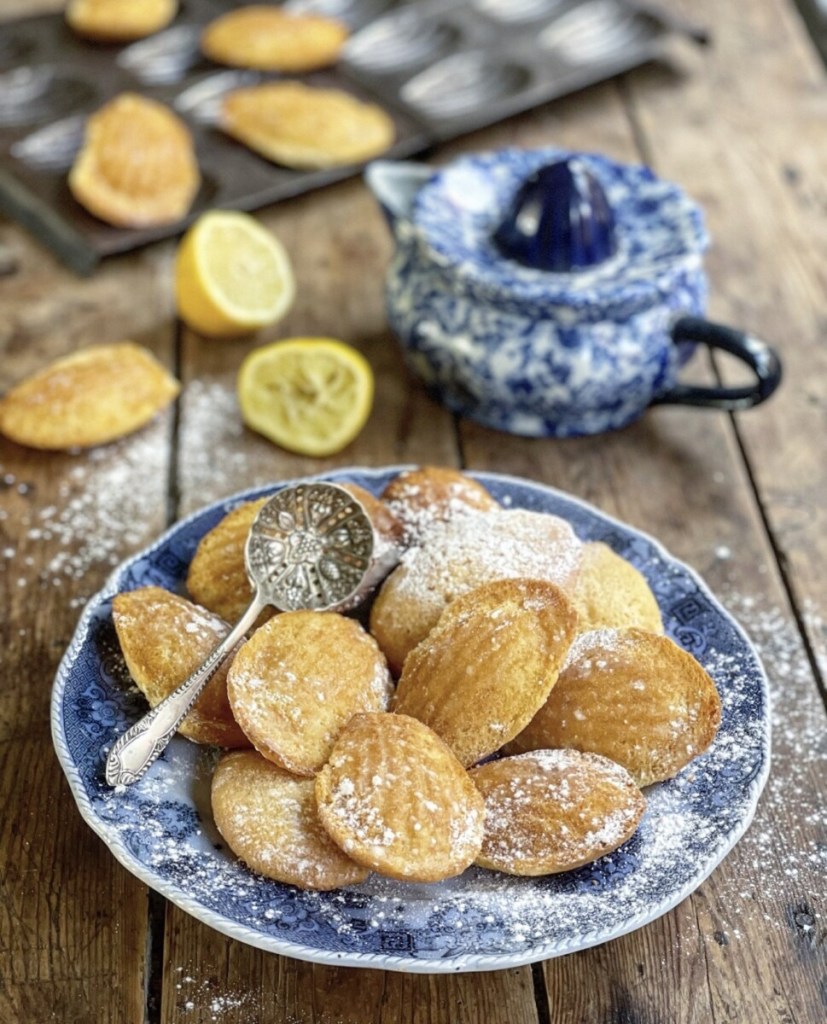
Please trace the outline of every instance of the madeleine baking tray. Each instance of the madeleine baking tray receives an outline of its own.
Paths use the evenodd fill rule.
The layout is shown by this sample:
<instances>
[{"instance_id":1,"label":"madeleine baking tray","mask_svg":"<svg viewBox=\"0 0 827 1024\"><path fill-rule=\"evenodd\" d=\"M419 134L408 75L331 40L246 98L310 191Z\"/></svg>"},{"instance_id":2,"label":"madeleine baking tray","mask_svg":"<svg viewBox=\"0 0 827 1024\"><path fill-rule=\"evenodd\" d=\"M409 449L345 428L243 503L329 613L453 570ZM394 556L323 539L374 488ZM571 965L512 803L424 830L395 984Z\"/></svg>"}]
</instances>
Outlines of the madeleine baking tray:
<instances>
[{"instance_id":1,"label":"madeleine baking tray","mask_svg":"<svg viewBox=\"0 0 827 1024\"><path fill-rule=\"evenodd\" d=\"M89 273L103 256L135 249L151 241L179 233L205 209L213 207L252 210L358 173L359 165L309 172L275 166L223 134L215 125L221 96L234 88L277 76L222 68L199 54L200 29L229 6L212 0L183 0L178 17L169 28L137 43L119 46L94 44L76 37L59 13L0 24L0 209L25 225L77 273ZM340 88L383 106L395 119L397 137L386 157L401 158L661 57L666 39L678 33L704 42L703 32L653 8L615 0L287 0L287 9L329 14L347 22L353 32L335 69L299 76L308 83ZM167 103L188 123L195 140L203 183L187 218L175 224L147 229L118 229L93 218L72 197L65 179L82 140L85 117L113 96L130 89Z\"/></svg>"}]
</instances>

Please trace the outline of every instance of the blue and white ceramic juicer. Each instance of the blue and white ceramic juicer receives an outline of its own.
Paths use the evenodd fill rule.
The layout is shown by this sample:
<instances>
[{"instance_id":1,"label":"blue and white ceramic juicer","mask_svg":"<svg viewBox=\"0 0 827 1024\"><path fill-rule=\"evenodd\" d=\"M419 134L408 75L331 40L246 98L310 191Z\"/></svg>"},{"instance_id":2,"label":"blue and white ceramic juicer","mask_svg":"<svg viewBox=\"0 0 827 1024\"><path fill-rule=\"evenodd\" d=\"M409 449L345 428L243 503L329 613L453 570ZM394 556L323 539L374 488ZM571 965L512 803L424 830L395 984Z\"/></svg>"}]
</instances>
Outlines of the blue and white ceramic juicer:
<instances>
[{"instance_id":1,"label":"blue and white ceramic juicer","mask_svg":"<svg viewBox=\"0 0 827 1024\"><path fill-rule=\"evenodd\" d=\"M621 164L604 156L561 151L508 149L465 157L439 170L417 163L380 161L369 165L365 177L386 214L397 241L386 284L388 317L403 346L408 364L447 408L492 427L525 436L577 436L623 427L658 402L741 410L764 401L780 383L781 367L775 351L754 337L703 319L708 289L702 261L708 241L700 208L676 185L659 179L646 167ZM731 352L750 366L757 380L745 387L698 387L678 383L678 372L699 343Z\"/></svg>"}]
</instances>

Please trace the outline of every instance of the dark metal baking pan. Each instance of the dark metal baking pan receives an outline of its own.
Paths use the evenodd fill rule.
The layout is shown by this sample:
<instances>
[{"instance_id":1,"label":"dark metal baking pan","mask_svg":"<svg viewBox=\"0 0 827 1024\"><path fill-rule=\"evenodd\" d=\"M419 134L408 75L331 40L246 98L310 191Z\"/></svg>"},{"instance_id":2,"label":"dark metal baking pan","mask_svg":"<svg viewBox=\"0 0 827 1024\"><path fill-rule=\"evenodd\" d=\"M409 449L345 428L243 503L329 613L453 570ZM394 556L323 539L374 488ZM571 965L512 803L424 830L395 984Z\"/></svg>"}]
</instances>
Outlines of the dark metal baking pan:
<instances>
[{"instance_id":1,"label":"dark metal baking pan","mask_svg":"<svg viewBox=\"0 0 827 1024\"><path fill-rule=\"evenodd\" d=\"M233 87L275 77L221 68L200 55L197 42L203 26L227 7L212 0L185 0L173 25L143 41L121 46L93 44L76 37L59 14L23 19L0 26L0 208L30 229L76 271L87 274L106 255L127 251L178 233L209 207L252 210L358 173L358 165L311 172L275 166L223 134L214 124L220 96ZM288 0L285 6L294 10L315 10L344 19L354 31L336 68L299 77L309 83L341 88L384 107L394 119L397 135L387 157L400 158L604 79L657 57L665 39L676 32L700 37L698 32L654 10L617 0ZM85 117L112 97L129 89L168 103L190 125L204 182L188 216L176 224L147 229L117 229L88 214L72 197L65 179L82 139Z\"/></svg>"}]
</instances>

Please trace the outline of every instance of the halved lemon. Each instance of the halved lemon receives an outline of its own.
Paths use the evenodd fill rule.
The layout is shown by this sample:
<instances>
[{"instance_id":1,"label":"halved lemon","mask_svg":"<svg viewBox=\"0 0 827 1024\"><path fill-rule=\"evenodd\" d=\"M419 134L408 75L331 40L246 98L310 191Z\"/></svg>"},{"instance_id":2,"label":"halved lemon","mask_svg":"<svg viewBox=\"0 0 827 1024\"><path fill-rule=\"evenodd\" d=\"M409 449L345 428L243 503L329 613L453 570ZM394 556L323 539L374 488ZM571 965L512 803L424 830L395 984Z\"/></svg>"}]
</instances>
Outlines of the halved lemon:
<instances>
[{"instance_id":1,"label":"halved lemon","mask_svg":"<svg viewBox=\"0 0 827 1024\"><path fill-rule=\"evenodd\" d=\"M371 411L374 391L374 379L370 364L358 351L343 342L328 338L292 338L270 344L253 351L242 363L237 380L238 395L244 423L286 449L300 454L319 457L334 454L348 445L361 431Z\"/></svg>"},{"instance_id":2,"label":"halved lemon","mask_svg":"<svg viewBox=\"0 0 827 1024\"><path fill-rule=\"evenodd\" d=\"M202 215L184 236L177 252L175 270L175 296L179 316L197 332L212 337L228 337L237 336L277 322L288 312L295 295L295 281L289 257L279 240L248 214L230 211L211 211Z\"/></svg>"}]
</instances>

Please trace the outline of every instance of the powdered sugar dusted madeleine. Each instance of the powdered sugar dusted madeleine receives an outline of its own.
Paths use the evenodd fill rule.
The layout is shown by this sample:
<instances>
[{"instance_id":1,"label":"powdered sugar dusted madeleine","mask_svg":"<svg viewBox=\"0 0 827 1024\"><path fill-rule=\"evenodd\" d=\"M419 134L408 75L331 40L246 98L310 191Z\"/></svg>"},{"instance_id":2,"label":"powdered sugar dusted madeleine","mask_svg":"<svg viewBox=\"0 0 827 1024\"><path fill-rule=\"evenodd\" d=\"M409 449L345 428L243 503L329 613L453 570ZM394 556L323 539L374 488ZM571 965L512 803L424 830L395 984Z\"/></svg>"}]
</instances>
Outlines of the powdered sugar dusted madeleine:
<instances>
[{"instance_id":1,"label":"powdered sugar dusted madeleine","mask_svg":"<svg viewBox=\"0 0 827 1024\"><path fill-rule=\"evenodd\" d=\"M364 714L353 717L335 744L329 760L316 779L316 795L321 822L337 844L356 861L373 870L400 880L431 882L458 875L478 857L483 833L483 801L478 791L447 745L428 727L409 716L394 714Z\"/></svg>"},{"instance_id":2,"label":"powdered sugar dusted madeleine","mask_svg":"<svg viewBox=\"0 0 827 1024\"><path fill-rule=\"evenodd\" d=\"M322 169L362 162L379 155L394 142L395 128L392 118L378 105L363 102L340 89L324 89L293 81L283 81L242 88L227 94L222 101L219 123L227 133L269 160L288 167L302 169Z\"/></svg>"},{"instance_id":3,"label":"powdered sugar dusted madeleine","mask_svg":"<svg viewBox=\"0 0 827 1024\"><path fill-rule=\"evenodd\" d=\"M583 560L579 582L573 596L579 619L578 631L585 632L601 628L637 627L655 633L663 633L661 614L656 600L644 576L627 561L602 542L588 542L583 545Z\"/></svg>"},{"instance_id":4,"label":"powdered sugar dusted madeleine","mask_svg":"<svg viewBox=\"0 0 827 1024\"><path fill-rule=\"evenodd\" d=\"M153 708L189 677L229 631L229 627L220 618L179 596L152 585L116 595L113 600L113 619L124 657L131 676ZM179 727L179 733L196 742L231 747L245 747L251 744L235 720L228 701L226 679L229 659L219 668Z\"/></svg>"},{"instance_id":5,"label":"powdered sugar dusted madeleine","mask_svg":"<svg viewBox=\"0 0 827 1024\"><path fill-rule=\"evenodd\" d=\"M537 751L488 763L472 770L470 774L485 800L485 830L481 852L476 862L479 866L515 875L536 876L572 870L612 851L628 840L635 831L645 810L646 800L627 771L608 759L598 755L558 749Z\"/></svg>"},{"instance_id":6,"label":"powdered sugar dusted madeleine","mask_svg":"<svg viewBox=\"0 0 827 1024\"><path fill-rule=\"evenodd\" d=\"M447 606L433 630L407 657L398 687L394 710L422 720L443 738L463 765L471 765L497 750L521 731L544 703L555 682L576 632L576 611L559 587L544 580L508 579L489 583L460 596Z\"/></svg>"},{"instance_id":7,"label":"powdered sugar dusted madeleine","mask_svg":"<svg viewBox=\"0 0 827 1024\"><path fill-rule=\"evenodd\" d=\"M245 546L254 518L269 498L245 502L233 509L212 529L203 536L190 563L186 582L189 593L201 605L217 613L228 622L238 621L254 596L245 565Z\"/></svg>"},{"instance_id":8,"label":"powdered sugar dusted madeleine","mask_svg":"<svg viewBox=\"0 0 827 1024\"><path fill-rule=\"evenodd\" d=\"M523 510L499 510L470 514L443 524L436 524L428 531L427 544L410 549L382 586L371 611L370 628L387 657L393 672L399 673L407 655L435 626L443 610L455 598L482 584L499 579L522 577L544 579L557 584L569 594L575 587L579 572L582 546L568 523L559 517Z\"/></svg>"},{"instance_id":9,"label":"powdered sugar dusted madeleine","mask_svg":"<svg viewBox=\"0 0 827 1024\"><path fill-rule=\"evenodd\" d=\"M710 745L720 724L721 704L714 682L695 659L667 637L632 628L621 630L604 629L585 633L577 637L548 701L508 749L518 751L556 747L567 747L601 754L626 767L640 787L670 778Z\"/></svg>"},{"instance_id":10,"label":"powdered sugar dusted madeleine","mask_svg":"<svg viewBox=\"0 0 827 1024\"><path fill-rule=\"evenodd\" d=\"M212 808L216 826L232 851L254 870L270 878L306 889L329 890L363 881L369 872L346 856L330 838L319 821L313 779L295 777L253 751L240 751L225 755L218 764L212 780Z\"/></svg>"},{"instance_id":11,"label":"powdered sugar dusted madeleine","mask_svg":"<svg viewBox=\"0 0 827 1024\"><path fill-rule=\"evenodd\" d=\"M75 32L85 38L100 42L127 42L143 38L162 29L172 21L178 9L177 0L70 0L65 11L66 21Z\"/></svg>"},{"instance_id":12,"label":"powdered sugar dusted madeleine","mask_svg":"<svg viewBox=\"0 0 827 1024\"><path fill-rule=\"evenodd\" d=\"M250 637L235 656L228 677L228 691L234 715L253 744L265 757L297 775L313 776L326 761L337 737L355 713L383 710L388 706L392 685L386 662L373 638L354 620L333 612L291 611L273 617Z\"/></svg>"},{"instance_id":13,"label":"powdered sugar dusted madeleine","mask_svg":"<svg viewBox=\"0 0 827 1024\"><path fill-rule=\"evenodd\" d=\"M186 125L174 112L159 102L134 93L121 93L88 118L83 145L69 173L68 183L74 198L91 213L107 223L121 227L144 227L176 223L188 212L200 185L200 176L192 138Z\"/></svg>"},{"instance_id":14,"label":"powdered sugar dusted madeleine","mask_svg":"<svg viewBox=\"0 0 827 1024\"><path fill-rule=\"evenodd\" d=\"M298 73L319 69L334 64L349 33L344 24L331 18L311 13L295 13L270 5L249 5L227 13L210 22L202 34L201 47L206 56L221 64L264 71L276 71Z\"/></svg>"},{"instance_id":15,"label":"powdered sugar dusted madeleine","mask_svg":"<svg viewBox=\"0 0 827 1024\"><path fill-rule=\"evenodd\" d=\"M382 494L383 499L403 526L407 543L420 543L434 522L444 522L462 515L470 510L487 511L499 508L498 503L482 485L459 471L446 467L425 466L403 472L388 484Z\"/></svg>"},{"instance_id":16,"label":"powdered sugar dusted madeleine","mask_svg":"<svg viewBox=\"0 0 827 1024\"><path fill-rule=\"evenodd\" d=\"M98 445L120 438L142 427L175 398L179 390L178 383L148 350L130 341L86 348L57 360L15 386L0 401L0 432L17 443L40 449L57 450Z\"/></svg>"}]
</instances>

